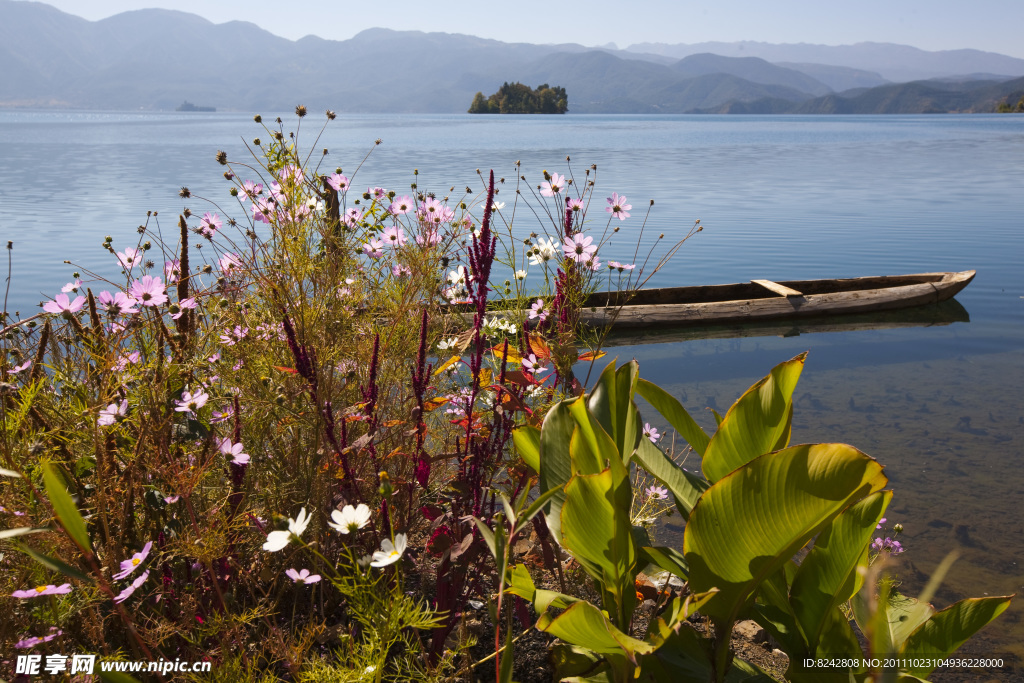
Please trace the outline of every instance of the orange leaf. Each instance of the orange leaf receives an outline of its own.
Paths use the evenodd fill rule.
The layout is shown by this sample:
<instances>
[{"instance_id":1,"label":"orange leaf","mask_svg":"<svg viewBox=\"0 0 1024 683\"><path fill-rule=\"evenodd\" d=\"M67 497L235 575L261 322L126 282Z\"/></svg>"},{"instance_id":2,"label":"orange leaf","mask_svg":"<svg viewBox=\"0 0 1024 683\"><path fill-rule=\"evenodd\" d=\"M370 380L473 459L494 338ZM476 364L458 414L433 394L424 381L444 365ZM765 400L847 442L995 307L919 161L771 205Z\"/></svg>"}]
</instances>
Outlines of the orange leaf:
<instances>
[{"instance_id":1,"label":"orange leaf","mask_svg":"<svg viewBox=\"0 0 1024 683\"><path fill-rule=\"evenodd\" d=\"M291 374L298 374L298 371L296 369L287 367L279 366L273 366L274 369Z\"/></svg>"},{"instance_id":2,"label":"orange leaf","mask_svg":"<svg viewBox=\"0 0 1024 683\"><path fill-rule=\"evenodd\" d=\"M550 349L541 335L537 334L530 334L530 348L539 360L548 360L552 358Z\"/></svg>"},{"instance_id":3,"label":"orange leaf","mask_svg":"<svg viewBox=\"0 0 1024 683\"><path fill-rule=\"evenodd\" d=\"M521 363L521 355L515 347L510 346L507 355L507 361L514 363ZM506 360L506 356L503 352L504 344L494 346L490 349L499 360Z\"/></svg>"},{"instance_id":4,"label":"orange leaf","mask_svg":"<svg viewBox=\"0 0 1024 683\"><path fill-rule=\"evenodd\" d=\"M606 354L604 351L599 350L595 351L589 351L579 355L578 360L581 361L591 361L599 359L605 356Z\"/></svg>"},{"instance_id":5,"label":"orange leaf","mask_svg":"<svg viewBox=\"0 0 1024 683\"><path fill-rule=\"evenodd\" d=\"M440 366L434 370L433 375L437 375L444 371L457 362L461 360L460 356L456 355L450 358Z\"/></svg>"},{"instance_id":6,"label":"orange leaf","mask_svg":"<svg viewBox=\"0 0 1024 683\"><path fill-rule=\"evenodd\" d=\"M386 421L381 425L384 427L391 427L399 425L404 424L404 420L398 419Z\"/></svg>"},{"instance_id":7,"label":"orange leaf","mask_svg":"<svg viewBox=\"0 0 1024 683\"><path fill-rule=\"evenodd\" d=\"M447 403L449 399L442 396L438 396L424 401L423 408L424 412L431 412L434 410Z\"/></svg>"}]
</instances>

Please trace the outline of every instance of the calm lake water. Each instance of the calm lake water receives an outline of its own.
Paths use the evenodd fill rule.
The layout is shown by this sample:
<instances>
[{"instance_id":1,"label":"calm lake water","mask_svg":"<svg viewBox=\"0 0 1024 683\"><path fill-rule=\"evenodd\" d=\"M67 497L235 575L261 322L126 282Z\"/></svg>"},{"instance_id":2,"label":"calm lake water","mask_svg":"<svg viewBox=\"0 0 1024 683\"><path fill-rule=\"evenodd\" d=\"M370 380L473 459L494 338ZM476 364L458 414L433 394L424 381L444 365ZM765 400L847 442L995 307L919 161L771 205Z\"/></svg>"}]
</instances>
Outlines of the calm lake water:
<instances>
[{"instance_id":1,"label":"calm lake water","mask_svg":"<svg viewBox=\"0 0 1024 683\"><path fill-rule=\"evenodd\" d=\"M307 117L299 143L330 150L327 167L341 166L350 175L371 147L373 152L354 178L354 187L383 186L404 191L419 169L419 188L445 194L450 186L481 188L476 168L508 177L502 199L510 200L516 160L535 186L543 169L564 173L568 155L577 179L590 164L598 165L598 201L616 191L627 196L635 208L606 257L628 260L649 199L656 201L645 234L681 237L698 218L705 227L649 285L678 285L977 269L977 278L957 299L962 308L931 313L931 320L961 322L829 332L686 341L658 339L614 350L621 360L638 358L642 374L671 390L711 428L707 405L722 410L776 363L810 349L799 390L792 442L846 441L885 463L896 496L886 517L904 525L903 588L912 594L951 548L962 553L935 601L940 608L964 596L1024 593L1024 270L1024 116L721 117L651 116L472 117L466 116L340 116L314 145L317 128ZM247 116L228 114L159 114L0 112L0 239L15 241L9 307L27 316L71 278L65 258L109 276L117 272L100 243L108 233L118 248L134 244L147 210L157 210L162 227L173 235L180 186L232 206L214 152L224 148L232 159L245 158L244 139L267 135ZM1016 673L992 672L993 681L1020 674L1024 653L1024 610L1018 602L967 651L1016 658ZM194 212L207 210L198 200L189 201Z\"/></svg>"}]
</instances>

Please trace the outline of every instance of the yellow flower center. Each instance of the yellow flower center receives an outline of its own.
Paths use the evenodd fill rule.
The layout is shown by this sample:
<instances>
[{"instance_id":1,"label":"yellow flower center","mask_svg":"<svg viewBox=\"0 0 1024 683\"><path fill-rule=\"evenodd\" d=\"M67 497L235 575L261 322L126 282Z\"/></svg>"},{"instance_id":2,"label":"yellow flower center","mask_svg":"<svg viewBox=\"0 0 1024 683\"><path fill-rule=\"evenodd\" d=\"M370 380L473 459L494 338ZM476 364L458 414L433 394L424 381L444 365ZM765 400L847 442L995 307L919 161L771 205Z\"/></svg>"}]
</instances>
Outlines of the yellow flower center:
<instances>
[{"instance_id":1,"label":"yellow flower center","mask_svg":"<svg viewBox=\"0 0 1024 683\"><path fill-rule=\"evenodd\" d=\"M132 561L133 566L136 566L142 561L138 558L133 558Z\"/></svg>"},{"instance_id":2,"label":"yellow flower center","mask_svg":"<svg viewBox=\"0 0 1024 683\"><path fill-rule=\"evenodd\" d=\"M46 591L48 587L49 586L45 586L41 585L42 586L38 586L34 589L39 593L42 593Z\"/></svg>"}]
</instances>

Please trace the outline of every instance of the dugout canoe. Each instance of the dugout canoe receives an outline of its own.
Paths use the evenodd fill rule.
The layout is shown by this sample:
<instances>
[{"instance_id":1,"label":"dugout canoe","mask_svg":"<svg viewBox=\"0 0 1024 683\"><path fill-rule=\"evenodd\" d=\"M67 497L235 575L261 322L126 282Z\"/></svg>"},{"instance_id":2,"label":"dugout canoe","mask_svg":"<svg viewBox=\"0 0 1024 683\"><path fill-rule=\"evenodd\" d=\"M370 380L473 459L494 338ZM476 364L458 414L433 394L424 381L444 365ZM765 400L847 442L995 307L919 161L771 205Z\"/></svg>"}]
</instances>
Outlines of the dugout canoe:
<instances>
[{"instance_id":1,"label":"dugout canoe","mask_svg":"<svg viewBox=\"0 0 1024 683\"><path fill-rule=\"evenodd\" d=\"M751 323L769 320L809 318L901 309L942 302L952 298L973 280L975 270L957 272L940 272L838 279L780 281L756 280L747 283L638 290L634 292L601 292L590 295L581 311L581 322L595 327L630 328Z\"/></svg>"}]
</instances>

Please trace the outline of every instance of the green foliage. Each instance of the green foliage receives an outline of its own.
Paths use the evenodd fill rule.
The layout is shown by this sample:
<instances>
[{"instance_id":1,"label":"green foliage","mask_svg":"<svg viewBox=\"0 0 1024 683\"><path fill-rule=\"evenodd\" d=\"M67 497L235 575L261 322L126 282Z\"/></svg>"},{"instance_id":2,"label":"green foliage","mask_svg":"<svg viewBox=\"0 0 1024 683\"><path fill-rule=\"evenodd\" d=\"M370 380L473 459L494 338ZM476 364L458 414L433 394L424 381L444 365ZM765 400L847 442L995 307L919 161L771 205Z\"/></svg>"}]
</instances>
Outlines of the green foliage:
<instances>
[{"instance_id":1,"label":"green foliage","mask_svg":"<svg viewBox=\"0 0 1024 683\"><path fill-rule=\"evenodd\" d=\"M543 84L534 89L517 82L512 84L505 82L497 92L485 98L482 92L477 92L467 113L474 114L563 114L568 110L566 90L562 87Z\"/></svg>"},{"instance_id":2,"label":"green foliage","mask_svg":"<svg viewBox=\"0 0 1024 683\"><path fill-rule=\"evenodd\" d=\"M574 680L732 681L761 679L764 675L751 665L735 660L729 649L729 635L737 619L754 617L775 637L790 657L793 681L866 680L867 671L803 670L800 663L806 656L863 656L848 615L850 599L863 592L853 610L871 643L870 655L909 653L945 656L1008 607L1010 597L965 600L938 614L924 600L908 601L891 592L891 585L868 577L870 539L891 498L880 463L844 443L788 446L792 421L792 398L805 358L805 353L778 366L735 401L710 440L675 399L651 383L638 379L636 363L606 368L589 395L557 403L549 412L539 435L540 473L553 483L568 477L547 511L548 524L563 546L591 577L601 597L600 607L553 591L538 591L522 565L512 571L510 592L531 601L540 615L536 626L567 643L555 652L556 674ZM626 507L631 494L624 466L631 462L646 469L673 493L679 513L687 520L682 551L641 545L636 530L629 528ZM646 564L686 579L689 593L672 597L667 617L655 618L642 638L630 631L637 602L631 599L629 584ZM641 420L632 398L637 390L702 452L706 482L686 472L637 430ZM680 621L696 609L715 626L710 637L701 635ZM812 548L799 564L793 558L813 540ZM931 670L918 669L902 672L906 676L925 676ZM522 441L533 457L534 439Z\"/></svg>"}]
</instances>

